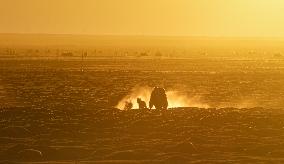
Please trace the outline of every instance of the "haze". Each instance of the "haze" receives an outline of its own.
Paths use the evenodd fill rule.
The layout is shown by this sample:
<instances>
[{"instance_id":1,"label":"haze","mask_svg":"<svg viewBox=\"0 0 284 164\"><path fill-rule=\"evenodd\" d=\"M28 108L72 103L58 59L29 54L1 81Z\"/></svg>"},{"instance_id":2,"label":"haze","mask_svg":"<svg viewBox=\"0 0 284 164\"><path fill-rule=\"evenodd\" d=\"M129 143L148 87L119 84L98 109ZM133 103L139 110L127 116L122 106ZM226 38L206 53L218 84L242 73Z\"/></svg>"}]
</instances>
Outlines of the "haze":
<instances>
[{"instance_id":1,"label":"haze","mask_svg":"<svg viewBox=\"0 0 284 164\"><path fill-rule=\"evenodd\" d=\"M0 9L0 18L1 24L0 29L0 33L37 33L60 34L70 34L119 35L152 35L175 36L212 36L263 37L284 37L284 21L283 17L284 1L280 0L154 0L62 0L0 0L1 4Z\"/></svg>"}]
</instances>

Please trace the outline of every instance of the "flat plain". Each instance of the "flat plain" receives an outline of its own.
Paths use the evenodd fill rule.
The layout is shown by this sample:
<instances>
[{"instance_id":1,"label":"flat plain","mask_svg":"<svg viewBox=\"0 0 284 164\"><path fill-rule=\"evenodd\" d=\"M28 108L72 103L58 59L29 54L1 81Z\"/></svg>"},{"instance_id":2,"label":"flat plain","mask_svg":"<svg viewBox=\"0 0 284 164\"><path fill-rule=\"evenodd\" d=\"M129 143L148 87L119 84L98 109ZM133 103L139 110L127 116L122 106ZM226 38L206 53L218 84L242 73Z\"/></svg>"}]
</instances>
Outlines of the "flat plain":
<instances>
[{"instance_id":1,"label":"flat plain","mask_svg":"<svg viewBox=\"0 0 284 164\"><path fill-rule=\"evenodd\" d=\"M284 60L239 60L218 58L204 59L120 58L96 58L83 61L79 60L37 59L4 59L0 61L0 99L1 103L0 116L0 160L4 163L10 162L33 163L205 163L225 163L229 162L240 163L269 162L282 163L284 152L284 112L283 108L284 80ZM136 87L152 87L160 85L181 95L186 95L194 107L188 106L174 106L164 113L156 110L121 110L116 108L117 104Z\"/></svg>"}]
</instances>

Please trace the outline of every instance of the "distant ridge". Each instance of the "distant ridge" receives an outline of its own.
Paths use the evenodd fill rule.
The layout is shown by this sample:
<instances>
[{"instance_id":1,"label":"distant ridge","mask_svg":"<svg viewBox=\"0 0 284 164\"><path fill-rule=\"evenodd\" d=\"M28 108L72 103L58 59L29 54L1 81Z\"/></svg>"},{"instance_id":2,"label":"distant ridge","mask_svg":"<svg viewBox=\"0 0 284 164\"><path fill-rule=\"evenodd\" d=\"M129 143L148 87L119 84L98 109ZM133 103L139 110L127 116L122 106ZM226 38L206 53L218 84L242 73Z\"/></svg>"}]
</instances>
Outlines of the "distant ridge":
<instances>
[{"instance_id":1,"label":"distant ridge","mask_svg":"<svg viewBox=\"0 0 284 164\"><path fill-rule=\"evenodd\" d=\"M284 38L270 37L217 37L195 36L164 36L130 35L126 36L122 35L102 35L60 34L43 34L31 33L27 34L21 33L0 33L0 46L77 46L96 47L100 46L107 47L138 47L197 47L201 46L206 47L218 46L217 47L229 47L238 45L247 47L248 46L284 46Z\"/></svg>"}]
</instances>

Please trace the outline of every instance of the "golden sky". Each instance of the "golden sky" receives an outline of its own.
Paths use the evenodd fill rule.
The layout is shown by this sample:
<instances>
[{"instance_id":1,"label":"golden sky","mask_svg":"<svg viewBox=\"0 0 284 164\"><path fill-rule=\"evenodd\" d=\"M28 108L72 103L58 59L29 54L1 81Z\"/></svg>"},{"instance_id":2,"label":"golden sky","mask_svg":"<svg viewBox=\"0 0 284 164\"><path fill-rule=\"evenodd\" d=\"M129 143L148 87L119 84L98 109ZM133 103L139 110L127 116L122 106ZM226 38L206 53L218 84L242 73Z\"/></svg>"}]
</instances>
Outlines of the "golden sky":
<instances>
[{"instance_id":1,"label":"golden sky","mask_svg":"<svg viewBox=\"0 0 284 164\"><path fill-rule=\"evenodd\" d=\"M0 0L0 33L43 33L76 34L94 34L101 35L105 34L124 35L163 35L186 36L267 36L284 37L284 0Z\"/></svg>"}]
</instances>

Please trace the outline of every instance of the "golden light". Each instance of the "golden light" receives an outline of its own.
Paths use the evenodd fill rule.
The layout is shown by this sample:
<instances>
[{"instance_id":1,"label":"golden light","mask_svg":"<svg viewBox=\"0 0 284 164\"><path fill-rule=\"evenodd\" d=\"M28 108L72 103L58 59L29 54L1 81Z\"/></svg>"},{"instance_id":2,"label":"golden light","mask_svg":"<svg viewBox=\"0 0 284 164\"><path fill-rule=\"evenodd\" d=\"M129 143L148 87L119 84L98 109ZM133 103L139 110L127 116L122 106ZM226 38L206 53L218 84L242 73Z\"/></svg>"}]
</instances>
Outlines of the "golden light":
<instances>
[{"instance_id":1,"label":"golden light","mask_svg":"<svg viewBox=\"0 0 284 164\"><path fill-rule=\"evenodd\" d=\"M197 36L279 36L284 37L284 24L283 20L284 14L284 0L178 0L174 1L170 0L145 0L141 1L125 0L86 0L82 1L72 0L63 0L59 1L51 0L44 0L40 1L36 0L17 1L17 5L15 5L15 0L6 0L1 3L0 10L0 17L1 23L0 30L1 34L7 32L18 33L60 33L83 34L91 34L102 35L106 34L125 35L152 35ZM11 8L18 12L11 12Z\"/></svg>"},{"instance_id":2,"label":"golden light","mask_svg":"<svg viewBox=\"0 0 284 164\"><path fill-rule=\"evenodd\" d=\"M168 108L188 107L194 107L205 108L209 108L209 105L201 101L201 97L199 96L189 96L185 94L183 94L178 91L174 90L169 90L171 91L166 91L167 96L168 100ZM138 109L138 105L136 101L138 97L139 98L140 98L148 104L149 100L150 100L150 96L153 88L152 87L144 86L137 86L133 88L128 95L123 98L117 105L116 108L123 110L126 102L131 102L133 105L133 109Z\"/></svg>"}]
</instances>

